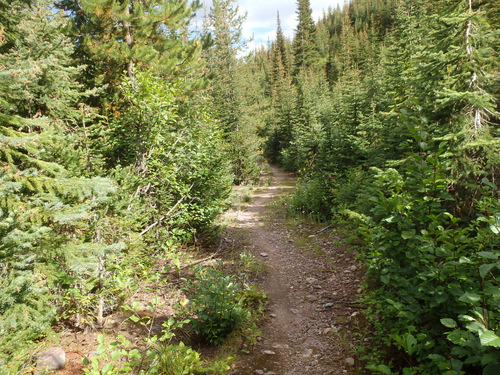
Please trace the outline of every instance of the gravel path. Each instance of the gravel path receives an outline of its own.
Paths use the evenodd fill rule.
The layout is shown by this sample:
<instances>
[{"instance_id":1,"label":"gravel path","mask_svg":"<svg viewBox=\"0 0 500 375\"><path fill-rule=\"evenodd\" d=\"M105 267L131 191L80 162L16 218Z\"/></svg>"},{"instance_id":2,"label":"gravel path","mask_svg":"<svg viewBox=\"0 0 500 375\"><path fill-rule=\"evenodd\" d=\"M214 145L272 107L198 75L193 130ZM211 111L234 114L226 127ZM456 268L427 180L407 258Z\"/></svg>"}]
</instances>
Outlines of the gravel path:
<instances>
[{"instance_id":1,"label":"gravel path","mask_svg":"<svg viewBox=\"0 0 500 375\"><path fill-rule=\"evenodd\" d=\"M361 374L361 366L355 355L356 339L369 342L369 338L359 338L360 325L358 296L362 274L355 259L356 247L346 246L343 236L334 234L331 228L323 230L325 225L310 224L287 218L284 204L279 203L279 198L292 191L295 181L291 175L271 166L273 178L270 186L252 195L252 202L243 210L228 212L231 224L228 228L228 237L243 239L244 249L256 256L267 269L257 283L267 293L270 302L266 314L267 319L262 329L262 336L252 352L241 356L232 374L302 375Z\"/></svg>"}]
</instances>

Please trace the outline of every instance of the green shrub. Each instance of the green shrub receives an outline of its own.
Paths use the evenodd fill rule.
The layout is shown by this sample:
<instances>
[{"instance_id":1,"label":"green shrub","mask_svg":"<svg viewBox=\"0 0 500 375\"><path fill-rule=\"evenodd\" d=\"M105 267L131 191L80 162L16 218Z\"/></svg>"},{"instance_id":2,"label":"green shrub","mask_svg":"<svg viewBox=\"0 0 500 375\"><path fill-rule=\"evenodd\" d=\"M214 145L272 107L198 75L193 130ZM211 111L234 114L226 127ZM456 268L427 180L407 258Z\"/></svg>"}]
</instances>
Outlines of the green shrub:
<instances>
[{"instance_id":1,"label":"green shrub","mask_svg":"<svg viewBox=\"0 0 500 375\"><path fill-rule=\"evenodd\" d=\"M221 375L231 368L227 363L233 358L228 358L223 361L214 363L210 365L205 364L198 352L187 346L182 341L178 344L156 345L150 355L153 359L153 363L151 369L146 373L149 375L183 375L212 374Z\"/></svg>"},{"instance_id":2,"label":"green shrub","mask_svg":"<svg viewBox=\"0 0 500 375\"><path fill-rule=\"evenodd\" d=\"M222 343L227 336L240 327L246 315L246 311L240 302L242 294L242 286L235 276L229 275L225 275L219 270L210 268L206 269L197 269L195 279L188 289L190 302L188 310L192 315L191 321L193 330L203 338L209 342L217 345Z\"/></svg>"},{"instance_id":3,"label":"green shrub","mask_svg":"<svg viewBox=\"0 0 500 375\"><path fill-rule=\"evenodd\" d=\"M371 199L374 204L373 215L368 222L366 262L371 292L365 301L368 305L366 313L377 329L380 344L400 350L405 374L468 374L483 370L489 375L500 363L499 347L500 313L498 280L500 279L499 248L500 207L495 197L497 189L490 181L483 179L484 198L476 204L477 219L469 222L454 216L448 211L453 205L453 196L448 192L449 180L445 155L442 146L433 154L428 148L417 154L410 154L402 173L393 169L377 170L376 192ZM380 367L372 364L371 369Z\"/></svg>"},{"instance_id":4,"label":"green shrub","mask_svg":"<svg viewBox=\"0 0 500 375\"><path fill-rule=\"evenodd\" d=\"M331 191L330 182L328 177L317 176L309 180L303 179L298 182L294 193L290 199L290 206L294 213L301 215L307 215L316 220L323 220L329 217L331 213Z\"/></svg>"},{"instance_id":5,"label":"green shrub","mask_svg":"<svg viewBox=\"0 0 500 375\"><path fill-rule=\"evenodd\" d=\"M98 343L97 354L89 359L85 358L83 362L87 367L83 372L88 375L105 375L124 374L153 375L188 375L205 374L224 375L230 368L229 364L233 358L229 357L222 360L207 364L201 358L199 353L186 345L182 342L174 343L175 330L182 328L189 320L177 321L172 317L162 324L163 328L161 335L145 338L146 349L137 350L123 335L119 335L114 341L109 342L104 335L99 335L97 339ZM147 318L140 318L135 314L130 317L133 322L138 323L150 330L154 320ZM133 311L138 307L139 303L134 303L133 306L123 306L128 311ZM153 312L158 301L153 301L149 307Z\"/></svg>"}]
</instances>

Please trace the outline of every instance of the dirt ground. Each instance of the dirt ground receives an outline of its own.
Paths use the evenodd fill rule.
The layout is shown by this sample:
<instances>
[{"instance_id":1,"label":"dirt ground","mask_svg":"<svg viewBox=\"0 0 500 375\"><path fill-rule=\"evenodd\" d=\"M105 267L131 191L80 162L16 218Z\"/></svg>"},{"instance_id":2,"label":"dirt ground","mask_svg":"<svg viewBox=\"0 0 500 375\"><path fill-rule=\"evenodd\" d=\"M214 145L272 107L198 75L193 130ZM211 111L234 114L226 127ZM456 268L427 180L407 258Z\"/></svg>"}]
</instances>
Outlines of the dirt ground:
<instances>
[{"instance_id":1,"label":"dirt ground","mask_svg":"<svg viewBox=\"0 0 500 375\"><path fill-rule=\"evenodd\" d=\"M259 277L258 284L267 294L270 300L261 339L250 354L240 356L232 374L244 375L255 374L299 375L362 374L362 367L355 352L358 339L369 343L370 337L359 337L363 329L359 313L361 308L357 300L363 273L355 260L356 248L345 243L345 235L339 234L325 224L313 224L286 217L286 209L280 199L294 188L295 177L271 166L272 179L269 187L258 190L252 194L251 201L245 209L229 211L226 215L230 220L227 233L228 239L243 239L244 250L252 253L267 270Z\"/></svg>"},{"instance_id":2,"label":"dirt ground","mask_svg":"<svg viewBox=\"0 0 500 375\"><path fill-rule=\"evenodd\" d=\"M263 271L257 277L256 283L267 294L269 302L266 309L262 333L249 354L239 353L230 375L295 375L362 374L362 368L355 351L359 341L369 345L370 338L368 332L363 335L364 328L360 314L361 305L357 302L363 273L356 261L356 245L347 240L345 235L324 224L316 224L287 216L282 197L294 190L295 177L271 166L269 174L263 178L269 183L250 192L248 202L235 206L225 214L223 218L227 231L223 240L232 248L253 255ZM97 332L67 332L61 339L61 345L66 350L67 362L65 369L54 373L58 375L74 375L83 373L82 357L88 357L95 352ZM126 325L123 313L118 313L107 319L108 332L123 334L133 343L140 342L142 334ZM178 296L161 295L166 304L161 314L163 318L173 314L171 306L178 302ZM150 300L150 295L142 296L134 295L136 299Z\"/></svg>"}]
</instances>

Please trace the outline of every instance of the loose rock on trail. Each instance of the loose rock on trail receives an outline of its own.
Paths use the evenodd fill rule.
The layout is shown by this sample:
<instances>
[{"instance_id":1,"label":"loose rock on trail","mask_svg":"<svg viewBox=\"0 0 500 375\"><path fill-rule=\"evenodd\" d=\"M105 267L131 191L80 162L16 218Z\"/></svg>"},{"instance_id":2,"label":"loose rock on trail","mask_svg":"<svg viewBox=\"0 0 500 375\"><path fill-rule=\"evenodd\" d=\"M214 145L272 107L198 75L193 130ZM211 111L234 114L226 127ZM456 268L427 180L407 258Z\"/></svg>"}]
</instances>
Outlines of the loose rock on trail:
<instances>
[{"instance_id":1,"label":"loose rock on trail","mask_svg":"<svg viewBox=\"0 0 500 375\"><path fill-rule=\"evenodd\" d=\"M261 337L249 355L239 355L236 367L230 374L246 375L253 374L299 375L360 374L362 366L356 358L356 340L370 341L369 337L359 338L359 316L360 306L357 301L362 273L355 259L356 250L345 244L343 236L334 234L332 230L322 230L323 225L305 223L297 219L287 218L284 205L279 203L281 197L292 191L295 181L292 175L271 166L272 180L270 186L253 194L251 203L243 210L233 210L227 213L229 220L227 235L229 241L240 241L244 250L254 255L266 269L257 282L270 299Z\"/></svg>"}]
</instances>

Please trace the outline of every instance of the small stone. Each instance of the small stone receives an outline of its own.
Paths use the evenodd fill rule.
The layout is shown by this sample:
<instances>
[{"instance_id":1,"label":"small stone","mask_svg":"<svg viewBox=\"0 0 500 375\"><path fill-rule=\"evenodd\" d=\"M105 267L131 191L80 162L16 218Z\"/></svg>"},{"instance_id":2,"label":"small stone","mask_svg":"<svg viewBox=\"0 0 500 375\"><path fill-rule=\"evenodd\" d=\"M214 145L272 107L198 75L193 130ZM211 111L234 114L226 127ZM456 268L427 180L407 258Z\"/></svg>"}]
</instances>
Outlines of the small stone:
<instances>
[{"instance_id":1,"label":"small stone","mask_svg":"<svg viewBox=\"0 0 500 375\"><path fill-rule=\"evenodd\" d=\"M276 375L275 372L269 371L271 372L266 372L265 375Z\"/></svg>"},{"instance_id":2,"label":"small stone","mask_svg":"<svg viewBox=\"0 0 500 375\"><path fill-rule=\"evenodd\" d=\"M327 302L329 303L326 303L325 302L324 307L329 308L333 307L334 305L334 303L332 302Z\"/></svg>"},{"instance_id":3,"label":"small stone","mask_svg":"<svg viewBox=\"0 0 500 375\"><path fill-rule=\"evenodd\" d=\"M269 350L265 350L261 353L268 355L274 355L277 354L273 351Z\"/></svg>"},{"instance_id":4,"label":"small stone","mask_svg":"<svg viewBox=\"0 0 500 375\"><path fill-rule=\"evenodd\" d=\"M262 370L255 370L254 373L256 375L265 375L265 372Z\"/></svg>"},{"instance_id":5,"label":"small stone","mask_svg":"<svg viewBox=\"0 0 500 375\"><path fill-rule=\"evenodd\" d=\"M272 312L269 316L272 318L276 318L277 315L273 313Z\"/></svg>"},{"instance_id":6,"label":"small stone","mask_svg":"<svg viewBox=\"0 0 500 375\"><path fill-rule=\"evenodd\" d=\"M302 354L303 357L306 358L310 357L312 355L313 351L312 349L305 349Z\"/></svg>"},{"instance_id":7,"label":"small stone","mask_svg":"<svg viewBox=\"0 0 500 375\"><path fill-rule=\"evenodd\" d=\"M358 288L360 289L357 289L357 293L359 294L362 293L362 288Z\"/></svg>"},{"instance_id":8,"label":"small stone","mask_svg":"<svg viewBox=\"0 0 500 375\"><path fill-rule=\"evenodd\" d=\"M314 238L317 236L313 235L309 235L308 238Z\"/></svg>"},{"instance_id":9,"label":"small stone","mask_svg":"<svg viewBox=\"0 0 500 375\"><path fill-rule=\"evenodd\" d=\"M317 297L313 295L309 295L305 297L306 300L310 302L313 302L317 300Z\"/></svg>"},{"instance_id":10,"label":"small stone","mask_svg":"<svg viewBox=\"0 0 500 375\"><path fill-rule=\"evenodd\" d=\"M291 308L290 311L294 314L298 316L299 316L301 315L299 310L294 308Z\"/></svg>"},{"instance_id":11,"label":"small stone","mask_svg":"<svg viewBox=\"0 0 500 375\"><path fill-rule=\"evenodd\" d=\"M313 284L317 282L318 280L316 278L310 277L308 278L306 278L306 282L310 284Z\"/></svg>"},{"instance_id":12,"label":"small stone","mask_svg":"<svg viewBox=\"0 0 500 375\"><path fill-rule=\"evenodd\" d=\"M331 332L332 330L331 328L327 328L323 330L323 335L325 335Z\"/></svg>"},{"instance_id":13,"label":"small stone","mask_svg":"<svg viewBox=\"0 0 500 375\"><path fill-rule=\"evenodd\" d=\"M51 347L37 356L37 368L41 369L52 370L52 371L59 370L64 368L66 363L66 353L62 348L58 347Z\"/></svg>"},{"instance_id":14,"label":"small stone","mask_svg":"<svg viewBox=\"0 0 500 375\"><path fill-rule=\"evenodd\" d=\"M355 362L354 358L350 357L349 357L345 359L345 361L348 365L352 366L356 363Z\"/></svg>"},{"instance_id":15,"label":"small stone","mask_svg":"<svg viewBox=\"0 0 500 375\"><path fill-rule=\"evenodd\" d=\"M263 257L268 257L269 256L268 253L264 252L260 253L260 256Z\"/></svg>"}]
</instances>

